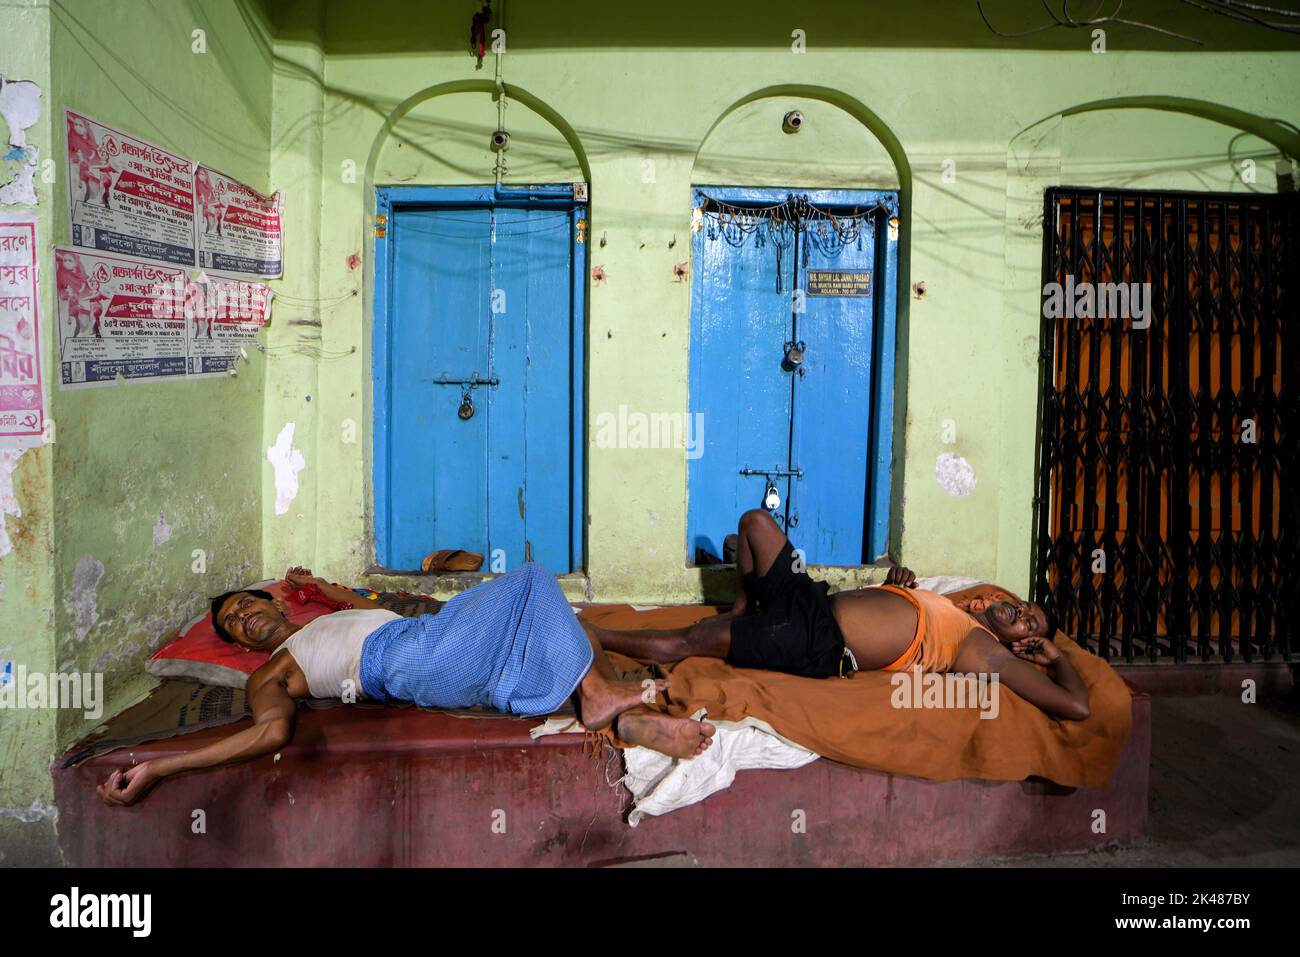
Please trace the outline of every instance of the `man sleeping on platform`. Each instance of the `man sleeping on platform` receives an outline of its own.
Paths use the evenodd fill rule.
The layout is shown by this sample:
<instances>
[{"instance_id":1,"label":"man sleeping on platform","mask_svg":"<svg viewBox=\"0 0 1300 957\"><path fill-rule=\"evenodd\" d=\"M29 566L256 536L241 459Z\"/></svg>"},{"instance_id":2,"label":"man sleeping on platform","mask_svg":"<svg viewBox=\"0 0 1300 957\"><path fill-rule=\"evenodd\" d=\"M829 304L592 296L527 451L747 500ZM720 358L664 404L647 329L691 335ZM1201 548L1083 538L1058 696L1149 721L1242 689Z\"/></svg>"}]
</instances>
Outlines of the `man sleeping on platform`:
<instances>
[{"instance_id":1,"label":"man sleeping on platform","mask_svg":"<svg viewBox=\"0 0 1300 957\"><path fill-rule=\"evenodd\" d=\"M285 618L286 602L264 591L246 590L223 594L212 600L212 623L219 636L250 651L270 651L273 657L250 676L246 690L254 725L211 745L113 772L97 791L109 805L131 805L161 779L180 772L249 760L280 751L292 738L298 699L309 697L408 701L429 708L487 707L523 716L548 715L572 695L580 719L589 730L610 729L619 739L677 757L692 758L710 747L715 726L705 722L671 717L646 707L669 681L620 681L602 648L583 630L554 577L538 564L526 563L505 575L463 591L430 614L402 617L430 604L383 598L377 607L335 611L299 626ZM315 587L330 603L351 605L359 596L295 566L285 576L294 589Z\"/></svg>"},{"instance_id":2,"label":"man sleeping on platform","mask_svg":"<svg viewBox=\"0 0 1300 957\"><path fill-rule=\"evenodd\" d=\"M785 534L767 512L753 509L740 518L736 560L740 581L732 610L680 630L593 630L605 649L636 658L668 663L693 656L720 657L736 667L772 670L819 678L865 670L948 672L998 675L998 681L1050 715L1071 721L1089 717L1088 692L1076 670L1051 641L1058 628L1039 605L1031 602L998 601L970 615L942 596L916 587L915 574L903 567L891 568L884 585L828 595L828 584L811 580ZM1045 674L1029 663L1046 667Z\"/></svg>"}]
</instances>

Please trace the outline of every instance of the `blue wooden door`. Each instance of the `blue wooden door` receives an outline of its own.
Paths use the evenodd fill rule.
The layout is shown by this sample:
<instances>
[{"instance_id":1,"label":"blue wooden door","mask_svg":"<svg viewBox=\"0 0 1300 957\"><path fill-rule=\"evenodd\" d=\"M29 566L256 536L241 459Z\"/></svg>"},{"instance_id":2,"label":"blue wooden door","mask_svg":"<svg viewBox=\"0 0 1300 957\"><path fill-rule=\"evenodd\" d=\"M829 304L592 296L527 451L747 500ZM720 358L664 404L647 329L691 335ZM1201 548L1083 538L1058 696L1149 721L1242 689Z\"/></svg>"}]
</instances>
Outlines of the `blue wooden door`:
<instances>
[{"instance_id":1,"label":"blue wooden door","mask_svg":"<svg viewBox=\"0 0 1300 957\"><path fill-rule=\"evenodd\" d=\"M704 189L696 192L696 205L704 210L702 227L696 234L692 318L691 409L704 415L704 455L689 464L688 552L701 546L718 556L741 511L761 506L773 487L780 501L772 514L802 550L808 563L850 565L874 560L887 552L889 471L892 442L893 317L896 239L886 224L897 208L893 194L816 194L813 203L798 206L787 191ZM769 208L785 203L780 216L763 224Z\"/></svg>"},{"instance_id":2,"label":"blue wooden door","mask_svg":"<svg viewBox=\"0 0 1300 957\"><path fill-rule=\"evenodd\" d=\"M797 287L803 294L796 302L793 325L795 339L803 344L803 362L791 374L795 400L790 455L801 473L793 478L788 515L791 534L810 562L833 565L860 564L864 559L864 534L868 516L867 501L868 449L874 409L871 386L874 371L877 280L875 273L876 222L870 217L855 225L846 240L824 220L809 220L801 231Z\"/></svg>"},{"instance_id":3,"label":"blue wooden door","mask_svg":"<svg viewBox=\"0 0 1300 957\"><path fill-rule=\"evenodd\" d=\"M734 531L739 514L762 503L770 480L784 503L789 493L789 427L792 395L789 376L783 369L780 347L790 322L790 289L779 289L773 265L779 245L791 252L795 236L789 227L775 229L765 236L746 236L722 226L712 217L696 237L693 273L691 412L702 416L702 442L699 457L689 460L689 553L693 558L698 548L721 557L724 537Z\"/></svg>"},{"instance_id":4,"label":"blue wooden door","mask_svg":"<svg viewBox=\"0 0 1300 957\"><path fill-rule=\"evenodd\" d=\"M574 207L491 206L393 206L390 218L387 318L384 395L377 403L377 459L377 558L384 567L417 569L423 556L438 548L462 548L484 553L486 569L507 570L530 558L561 574L578 564L573 507L577 487L574 430L580 423L580 389L575 387Z\"/></svg>"}]
</instances>

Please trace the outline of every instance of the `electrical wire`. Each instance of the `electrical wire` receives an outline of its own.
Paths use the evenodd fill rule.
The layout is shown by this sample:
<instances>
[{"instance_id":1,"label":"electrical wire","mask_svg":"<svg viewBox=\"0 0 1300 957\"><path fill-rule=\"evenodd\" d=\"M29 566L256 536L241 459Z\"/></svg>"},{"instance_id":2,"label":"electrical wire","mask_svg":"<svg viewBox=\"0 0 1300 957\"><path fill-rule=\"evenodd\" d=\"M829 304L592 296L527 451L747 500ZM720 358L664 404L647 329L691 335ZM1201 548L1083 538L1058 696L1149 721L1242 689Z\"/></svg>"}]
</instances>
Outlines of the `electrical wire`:
<instances>
[{"instance_id":1,"label":"electrical wire","mask_svg":"<svg viewBox=\"0 0 1300 957\"><path fill-rule=\"evenodd\" d=\"M1119 13L1123 10L1124 0L1117 0L1114 12L1104 17L1094 15L1102 8L1099 2L1093 16L1083 20L1074 19L1069 13L1069 0L1063 0L1062 16L1058 16L1045 0L1039 0L1052 22L1018 33L1008 33L1000 30L993 25L984 9L983 0L976 0L976 5L980 16L987 28L997 36L1009 39L1018 39L1060 27L1069 29L1110 24L1118 24L1131 26L1200 45L1204 42L1197 38L1184 35L1147 23L1120 18Z\"/></svg>"}]
</instances>

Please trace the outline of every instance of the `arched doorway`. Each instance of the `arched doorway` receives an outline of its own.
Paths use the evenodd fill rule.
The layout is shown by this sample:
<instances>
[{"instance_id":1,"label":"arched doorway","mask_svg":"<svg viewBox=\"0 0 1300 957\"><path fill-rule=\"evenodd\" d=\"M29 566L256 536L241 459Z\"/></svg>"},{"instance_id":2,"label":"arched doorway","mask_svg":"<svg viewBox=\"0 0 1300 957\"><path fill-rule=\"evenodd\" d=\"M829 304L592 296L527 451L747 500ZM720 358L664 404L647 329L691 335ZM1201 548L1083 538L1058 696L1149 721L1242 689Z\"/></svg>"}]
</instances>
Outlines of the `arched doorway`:
<instances>
[{"instance_id":1,"label":"arched doorway","mask_svg":"<svg viewBox=\"0 0 1300 957\"><path fill-rule=\"evenodd\" d=\"M484 571L502 572L530 560L563 574L582 565L585 294L587 165L571 129L539 100L509 85L508 168L492 139L500 121L495 85L478 81L443 85L418 95L397 108L372 147L366 173L375 197L373 316L375 541L377 564L395 570L419 568L422 557L438 549L459 548L484 554Z\"/></svg>"},{"instance_id":2,"label":"arched doorway","mask_svg":"<svg viewBox=\"0 0 1300 957\"><path fill-rule=\"evenodd\" d=\"M1294 132L1223 106L1162 97L1136 97L1079 106L1028 127L1010 143L1008 262L1023 261L1027 288L1010 297L1009 321L1037 329L1041 349L1033 530L1033 596L1057 613L1065 630L1103 656L1134 660L1251 659L1289 653L1290 624L1297 614L1294 545L1286 532L1298 519L1282 469L1297 459L1295 438L1282 427L1296 389L1295 338L1284 318L1295 313L1295 250L1300 247L1300 207L1294 194L1278 193L1278 170L1300 143ZM1024 215L1032 204L1042 219Z\"/></svg>"},{"instance_id":3,"label":"arched doorway","mask_svg":"<svg viewBox=\"0 0 1300 957\"><path fill-rule=\"evenodd\" d=\"M888 553L892 515L900 241L905 213L905 167L889 135L877 136L869 112L832 91L787 87L743 99L715 123L697 155L693 175L693 276L691 322L691 412L704 427L697 454L688 461L688 559L702 565L726 557L723 542L738 513L764 506L789 533L809 564L856 565L875 561Z\"/></svg>"}]
</instances>

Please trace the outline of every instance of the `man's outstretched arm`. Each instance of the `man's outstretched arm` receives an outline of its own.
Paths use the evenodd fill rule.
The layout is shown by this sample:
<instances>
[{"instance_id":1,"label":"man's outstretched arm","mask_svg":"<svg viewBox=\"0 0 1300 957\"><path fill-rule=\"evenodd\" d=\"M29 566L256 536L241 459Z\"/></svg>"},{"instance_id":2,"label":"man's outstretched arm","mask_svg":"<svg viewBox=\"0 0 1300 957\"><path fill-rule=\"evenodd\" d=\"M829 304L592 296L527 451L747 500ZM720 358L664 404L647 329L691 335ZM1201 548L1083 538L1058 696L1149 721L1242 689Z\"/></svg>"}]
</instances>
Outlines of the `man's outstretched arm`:
<instances>
[{"instance_id":1,"label":"man's outstretched arm","mask_svg":"<svg viewBox=\"0 0 1300 957\"><path fill-rule=\"evenodd\" d=\"M125 806L135 803L163 778L185 771L230 764L253 759L278 751L291 740L297 705L286 689L288 671L285 667L266 667L249 678L248 700L253 712L254 725L208 746L114 771L106 782L97 787L98 794L109 806Z\"/></svg>"},{"instance_id":2,"label":"man's outstretched arm","mask_svg":"<svg viewBox=\"0 0 1300 957\"><path fill-rule=\"evenodd\" d=\"M435 614L445 603L432 599L397 593L379 592L376 600L365 598L352 591L313 575L310 569L295 566L286 572L285 580L296 589L313 584L328 598L334 601L349 602L357 609L382 608L404 617L417 617L424 614Z\"/></svg>"},{"instance_id":3,"label":"man's outstretched arm","mask_svg":"<svg viewBox=\"0 0 1300 957\"><path fill-rule=\"evenodd\" d=\"M1000 682L1048 714L1064 720L1086 720L1090 715L1088 691L1082 680L1066 656L1051 642L1041 638L1031 638L1015 642L1008 648L988 635L981 629L973 629L964 640L951 671L961 673L997 673ZM1031 666L1033 663L1046 667L1046 674Z\"/></svg>"}]
</instances>

